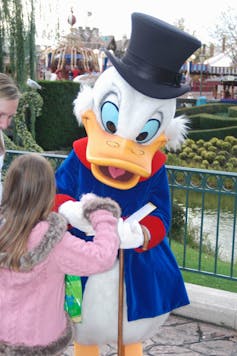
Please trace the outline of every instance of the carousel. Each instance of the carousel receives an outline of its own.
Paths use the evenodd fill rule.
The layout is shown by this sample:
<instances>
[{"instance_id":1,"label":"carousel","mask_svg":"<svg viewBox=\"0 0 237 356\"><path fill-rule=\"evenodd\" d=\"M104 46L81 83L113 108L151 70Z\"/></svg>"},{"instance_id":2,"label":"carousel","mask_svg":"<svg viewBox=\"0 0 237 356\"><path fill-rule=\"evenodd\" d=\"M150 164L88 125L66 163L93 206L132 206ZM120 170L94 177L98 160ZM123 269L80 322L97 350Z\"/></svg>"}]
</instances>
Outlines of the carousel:
<instances>
[{"instance_id":1,"label":"carousel","mask_svg":"<svg viewBox=\"0 0 237 356\"><path fill-rule=\"evenodd\" d=\"M99 63L99 57L101 53L100 49L103 45L99 37L95 39L93 37L93 49L89 41L85 42L79 29L73 28L76 22L76 18L71 9L71 13L68 18L68 22L71 26L70 33L64 37L57 48L47 47L41 55L41 68L42 66L41 75L42 79L49 80L73 80L77 81L78 77L82 78L88 76L97 78L101 71Z\"/></svg>"}]
</instances>

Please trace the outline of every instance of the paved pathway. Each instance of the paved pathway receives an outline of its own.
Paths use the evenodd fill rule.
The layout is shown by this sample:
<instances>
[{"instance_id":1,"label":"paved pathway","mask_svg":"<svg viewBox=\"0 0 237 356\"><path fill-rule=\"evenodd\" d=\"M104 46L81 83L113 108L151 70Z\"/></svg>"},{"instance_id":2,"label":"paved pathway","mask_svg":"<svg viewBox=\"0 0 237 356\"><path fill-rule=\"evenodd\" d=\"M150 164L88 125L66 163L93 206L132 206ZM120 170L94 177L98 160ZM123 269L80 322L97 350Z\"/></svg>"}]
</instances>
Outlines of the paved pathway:
<instances>
[{"instance_id":1,"label":"paved pathway","mask_svg":"<svg viewBox=\"0 0 237 356\"><path fill-rule=\"evenodd\" d=\"M237 356L237 331L204 322L194 320L171 314L167 321L160 330L160 334L144 342L144 356L172 355L175 356L223 356ZM105 345L101 349L101 356L117 356L116 346ZM73 348L70 346L63 356L73 356Z\"/></svg>"}]
</instances>

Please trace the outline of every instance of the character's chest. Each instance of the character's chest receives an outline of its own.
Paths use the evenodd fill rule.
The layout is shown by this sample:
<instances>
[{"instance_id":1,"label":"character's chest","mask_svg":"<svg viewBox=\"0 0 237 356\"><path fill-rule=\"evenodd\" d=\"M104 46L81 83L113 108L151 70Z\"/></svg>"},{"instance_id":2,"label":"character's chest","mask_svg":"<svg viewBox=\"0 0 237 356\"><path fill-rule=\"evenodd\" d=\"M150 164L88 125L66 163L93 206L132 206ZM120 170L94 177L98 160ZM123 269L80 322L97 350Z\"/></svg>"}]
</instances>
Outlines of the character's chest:
<instances>
[{"instance_id":1,"label":"character's chest","mask_svg":"<svg viewBox=\"0 0 237 356\"><path fill-rule=\"evenodd\" d=\"M110 187L100 182L92 175L91 171L86 168L82 165L79 172L78 179L78 184L77 199L79 199L81 195L86 193L91 192L103 197L109 197L117 201L121 208L123 216L129 215L138 209L149 201L150 197L150 185L148 181L145 181L137 184L134 188L127 190L122 190Z\"/></svg>"}]
</instances>

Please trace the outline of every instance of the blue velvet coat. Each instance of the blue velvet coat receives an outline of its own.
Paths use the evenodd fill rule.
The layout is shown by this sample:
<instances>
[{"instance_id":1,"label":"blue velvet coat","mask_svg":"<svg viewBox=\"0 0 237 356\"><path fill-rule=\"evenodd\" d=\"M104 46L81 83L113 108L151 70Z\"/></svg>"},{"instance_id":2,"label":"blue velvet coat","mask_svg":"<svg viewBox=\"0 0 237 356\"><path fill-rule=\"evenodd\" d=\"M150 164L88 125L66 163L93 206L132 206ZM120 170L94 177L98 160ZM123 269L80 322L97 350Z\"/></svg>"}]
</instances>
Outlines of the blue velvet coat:
<instances>
[{"instance_id":1,"label":"blue velvet coat","mask_svg":"<svg viewBox=\"0 0 237 356\"><path fill-rule=\"evenodd\" d=\"M87 139L84 138L74 142L74 148L56 172L57 193L79 200L81 195L86 193L91 192L103 197L109 197L117 201L121 208L123 217L127 217L149 202L151 202L157 206L157 209L141 222L148 227L152 236L150 248L144 252L138 249L132 249L124 250L125 274L125 280L127 297L128 315L128 321L157 316L171 311L176 308L183 306L189 303L183 280L174 256L169 246L167 237L165 235L169 229L171 217L170 208L170 200L168 183L164 161L164 155L160 153L154 157L152 166L153 174L147 179L142 180L134 187L127 190L121 190L106 185L97 180L91 173L90 166L86 159L86 151ZM72 231L75 235L85 239L85 241L94 237L88 237L81 231L74 229Z\"/></svg>"}]
</instances>

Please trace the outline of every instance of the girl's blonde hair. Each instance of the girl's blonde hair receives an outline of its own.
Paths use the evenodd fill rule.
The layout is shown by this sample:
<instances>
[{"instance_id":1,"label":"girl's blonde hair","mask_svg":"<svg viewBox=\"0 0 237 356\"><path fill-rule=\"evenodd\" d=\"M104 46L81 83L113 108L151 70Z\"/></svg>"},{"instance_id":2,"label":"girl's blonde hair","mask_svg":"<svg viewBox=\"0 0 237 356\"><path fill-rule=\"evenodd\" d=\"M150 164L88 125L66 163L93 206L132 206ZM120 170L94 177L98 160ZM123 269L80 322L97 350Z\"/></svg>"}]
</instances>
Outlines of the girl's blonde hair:
<instances>
[{"instance_id":1,"label":"girl's blonde hair","mask_svg":"<svg viewBox=\"0 0 237 356\"><path fill-rule=\"evenodd\" d=\"M12 78L7 75L3 73L0 73L0 99L12 100L16 100L19 99L21 95L19 91L17 86Z\"/></svg>"},{"instance_id":2,"label":"girl's blonde hair","mask_svg":"<svg viewBox=\"0 0 237 356\"><path fill-rule=\"evenodd\" d=\"M1 206L0 248L0 266L6 266L11 269L15 270L19 270L21 256L27 251L27 244L30 233L37 223L47 218L53 206L54 202L56 189L54 172L49 162L42 155L35 153L31 153L20 156L13 161L8 170L4 183L3 198Z\"/></svg>"}]
</instances>

